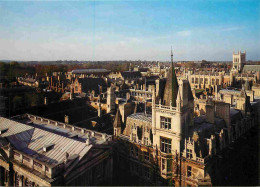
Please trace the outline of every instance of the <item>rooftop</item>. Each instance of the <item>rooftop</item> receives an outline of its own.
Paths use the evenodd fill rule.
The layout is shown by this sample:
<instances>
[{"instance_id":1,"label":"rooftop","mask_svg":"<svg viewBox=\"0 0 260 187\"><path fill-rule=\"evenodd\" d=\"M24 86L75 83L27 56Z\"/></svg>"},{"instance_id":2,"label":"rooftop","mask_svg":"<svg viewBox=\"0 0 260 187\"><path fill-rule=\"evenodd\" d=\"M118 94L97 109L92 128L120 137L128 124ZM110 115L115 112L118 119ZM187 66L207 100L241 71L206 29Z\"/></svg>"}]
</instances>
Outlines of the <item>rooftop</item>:
<instances>
[{"instance_id":1,"label":"rooftop","mask_svg":"<svg viewBox=\"0 0 260 187\"><path fill-rule=\"evenodd\" d=\"M146 122L152 123L152 115L151 114L137 113L133 113L135 114L131 114L131 115L127 117L129 118L138 120Z\"/></svg>"},{"instance_id":2,"label":"rooftop","mask_svg":"<svg viewBox=\"0 0 260 187\"><path fill-rule=\"evenodd\" d=\"M79 73L102 73L111 72L109 70L105 69L74 69L76 70L72 70L72 73L76 74Z\"/></svg>"},{"instance_id":3,"label":"rooftop","mask_svg":"<svg viewBox=\"0 0 260 187\"><path fill-rule=\"evenodd\" d=\"M106 140L111 140L111 137L105 134L92 131L86 129L74 128L74 126L31 115L27 114L25 115L14 118L16 121L1 117L0 120L0 129L4 130L0 136L5 138L18 150L35 159L45 163L51 166L55 166L64 161L64 157L65 153L78 156L79 160L90 150L93 145L98 144L102 144L106 142ZM47 151L44 151L43 147L47 147L52 144L52 148ZM88 144L85 143L89 136L90 143Z\"/></svg>"}]
</instances>

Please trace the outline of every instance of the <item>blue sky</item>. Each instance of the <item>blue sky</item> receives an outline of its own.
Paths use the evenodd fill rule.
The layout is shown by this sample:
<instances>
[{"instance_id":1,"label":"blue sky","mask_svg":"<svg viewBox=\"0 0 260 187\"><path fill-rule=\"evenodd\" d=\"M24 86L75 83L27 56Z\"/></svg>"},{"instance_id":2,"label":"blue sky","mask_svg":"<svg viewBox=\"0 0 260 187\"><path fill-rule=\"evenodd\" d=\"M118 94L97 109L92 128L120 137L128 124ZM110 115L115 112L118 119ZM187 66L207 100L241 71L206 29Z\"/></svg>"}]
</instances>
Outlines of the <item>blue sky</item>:
<instances>
[{"instance_id":1,"label":"blue sky","mask_svg":"<svg viewBox=\"0 0 260 187\"><path fill-rule=\"evenodd\" d=\"M156 60L163 61L170 60L170 49L172 45L174 52L174 60L232 60L232 51L247 50L247 60L260 60L260 0L167 0L163 1L155 0L145 0L139 1L135 0L123 1L115 0L113 1L0 1L0 59L23 60L144 60Z\"/></svg>"}]
</instances>

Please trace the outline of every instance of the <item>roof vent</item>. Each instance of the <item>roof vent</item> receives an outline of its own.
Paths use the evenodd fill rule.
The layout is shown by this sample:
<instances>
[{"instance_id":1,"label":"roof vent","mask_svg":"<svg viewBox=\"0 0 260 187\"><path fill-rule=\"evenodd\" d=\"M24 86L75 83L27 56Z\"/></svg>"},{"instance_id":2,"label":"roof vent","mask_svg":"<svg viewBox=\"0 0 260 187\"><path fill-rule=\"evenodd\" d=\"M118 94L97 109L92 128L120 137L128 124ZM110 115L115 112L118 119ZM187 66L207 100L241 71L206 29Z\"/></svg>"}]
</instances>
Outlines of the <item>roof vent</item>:
<instances>
[{"instance_id":1,"label":"roof vent","mask_svg":"<svg viewBox=\"0 0 260 187\"><path fill-rule=\"evenodd\" d=\"M54 144L47 144L49 145L45 145L43 148L43 151L46 152L47 152L53 148L54 146Z\"/></svg>"},{"instance_id":2,"label":"roof vent","mask_svg":"<svg viewBox=\"0 0 260 187\"><path fill-rule=\"evenodd\" d=\"M3 128L5 129L0 129L0 134L2 134L8 131L8 128Z\"/></svg>"}]
</instances>

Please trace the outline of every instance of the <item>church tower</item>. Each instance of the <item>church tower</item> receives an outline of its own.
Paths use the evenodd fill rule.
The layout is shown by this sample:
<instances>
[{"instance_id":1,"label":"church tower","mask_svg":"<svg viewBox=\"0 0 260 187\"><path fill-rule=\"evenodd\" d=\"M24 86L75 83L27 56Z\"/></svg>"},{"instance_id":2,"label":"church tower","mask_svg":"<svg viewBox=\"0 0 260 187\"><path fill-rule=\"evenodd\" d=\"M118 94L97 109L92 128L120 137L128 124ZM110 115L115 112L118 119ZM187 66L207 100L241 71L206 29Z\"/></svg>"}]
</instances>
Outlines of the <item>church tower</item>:
<instances>
[{"instance_id":1,"label":"church tower","mask_svg":"<svg viewBox=\"0 0 260 187\"><path fill-rule=\"evenodd\" d=\"M244 64L245 66L246 60L246 51L243 52L239 51L238 53L234 53L233 51L233 64L232 71L235 72L241 72L243 69Z\"/></svg>"}]
</instances>

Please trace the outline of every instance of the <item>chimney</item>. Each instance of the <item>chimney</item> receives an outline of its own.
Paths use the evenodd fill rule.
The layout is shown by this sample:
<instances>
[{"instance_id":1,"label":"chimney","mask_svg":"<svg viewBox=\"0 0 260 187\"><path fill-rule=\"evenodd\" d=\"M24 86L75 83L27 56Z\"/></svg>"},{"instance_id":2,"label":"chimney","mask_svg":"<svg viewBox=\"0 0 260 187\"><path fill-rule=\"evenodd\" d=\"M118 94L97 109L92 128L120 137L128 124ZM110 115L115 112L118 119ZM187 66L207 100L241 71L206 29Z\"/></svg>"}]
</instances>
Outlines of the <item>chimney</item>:
<instances>
[{"instance_id":1,"label":"chimney","mask_svg":"<svg viewBox=\"0 0 260 187\"><path fill-rule=\"evenodd\" d=\"M69 123L69 116L67 115L65 115L64 120L65 123Z\"/></svg>"},{"instance_id":2,"label":"chimney","mask_svg":"<svg viewBox=\"0 0 260 187\"><path fill-rule=\"evenodd\" d=\"M48 104L48 100L47 97L44 97L44 105L47 105Z\"/></svg>"},{"instance_id":3,"label":"chimney","mask_svg":"<svg viewBox=\"0 0 260 187\"><path fill-rule=\"evenodd\" d=\"M206 118L207 122L214 124L215 122L215 115L214 106L212 105L206 105Z\"/></svg>"},{"instance_id":4,"label":"chimney","mask_svg":"<svg viewBox=\"0 0 260 187\"><path fill-rule=\"evenodd\" d=\"M101 106L99 104L98 109L98 117L100 117L102 113Z\"/></svg>"},{"instance_id":5,"label":"chimney","mask_svg":"<svg viewBox=\"0 0 260 187\"><path fill-rule=\"evenodd\" d=\"M64 163L66 164L68 161L69 155L70 154L66 152L65 154Z\"/></svg>"},{"instance_id":6,"label":"chimney","mask_svg":"<svg viewBox=\"0 0 260 187\"><path fill-rule=\"evenodd\" d=\"M128 101L130 98L130 93L128 91L126 94L126 100Z\"/></svg>"},{"instance_id":7,"label":"chimney","mask_svg":"<svg viewBox=\"0 0 260 187\"><path fill-rule=\"evenodd\" d=\"M90 144L90 138L88 136L86 140L86 145L89 146Z\"/></svg>"}]
</instances>

